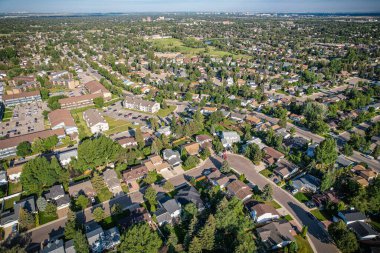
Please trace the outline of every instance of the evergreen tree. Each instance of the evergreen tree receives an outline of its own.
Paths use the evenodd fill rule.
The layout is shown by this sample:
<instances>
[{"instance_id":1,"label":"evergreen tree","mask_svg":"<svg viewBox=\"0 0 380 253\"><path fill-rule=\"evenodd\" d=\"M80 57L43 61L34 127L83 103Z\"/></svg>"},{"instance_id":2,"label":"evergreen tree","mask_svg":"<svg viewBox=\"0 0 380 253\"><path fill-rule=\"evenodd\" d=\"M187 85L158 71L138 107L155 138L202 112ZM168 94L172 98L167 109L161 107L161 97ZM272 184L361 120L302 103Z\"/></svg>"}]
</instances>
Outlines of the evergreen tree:
<instances>
[{"instance_id":1,"label":"evergreen tree","mask_svg":"<svg viewBox=\"0 0 380 253\"><path fill-rule=\"evenodd\" d=\"M121 242L118 248L118 252L129 253L154 253L158 252L162 244L162 241L157 232L151 229L148 224L144 223L139 224L135 225L128 230L121 237Z\"/></svg>"},{"instance_id":2,"label":"evergreen tree","mask_svg":"<svg viewBox=\"0 0 380 253\"><path fill-rule=\"evenodd\" d=\"M231 172L231 168L230 167L228 161L224 160L222 164L222 166L220 170L222 173L227 174Z\"/></svg>"},{"instance_id":3,"label":"evergreen tree","mask_svg":"<svg viewBox=\"0 0 380 253\"><path fill-rule=\"evenodd\" d=\"M76 220L76 216L74 212L69 209L67 216L67 221L65 225L64 231L65 239L68 240L73 239L75 236L77 227Z\"/></svg>"},{"instance_id":4,"label":"evergreen tree","mask_svg":"<svg viewBox=\"0 0 380 253\"><path fill-rule=\"evenodd\" d=\"M194 237L189 246L189 248L188 252L191 253L202 253L202 244L199 238L197 236L195 237Z\"/></svg>"},{"instance_id":5,"label":"evergreen tree","mask_svg":"<svg viewBox=\"0 0 380 253\"><path fill-rule=\"evenodd\" d=\"M212 251L214 249L216 225L216 222L214 217L211 213L208 218L204 227L203 228L200 233L199 239L201 243L202 247L202 249L204 249L208 251Z\"/></svg>"},{"instance_id":6,"label":"evergreen tree","mask_svg":"<svg viewBox=\"0 0 380 253\"><path fill-rule=\"evenodd\" d=\"M74 247L77 253L88 253L90 252L88 242L86 238L86 237L81 230L77 230L74 237Z\"/></svg>"}]
</instances>

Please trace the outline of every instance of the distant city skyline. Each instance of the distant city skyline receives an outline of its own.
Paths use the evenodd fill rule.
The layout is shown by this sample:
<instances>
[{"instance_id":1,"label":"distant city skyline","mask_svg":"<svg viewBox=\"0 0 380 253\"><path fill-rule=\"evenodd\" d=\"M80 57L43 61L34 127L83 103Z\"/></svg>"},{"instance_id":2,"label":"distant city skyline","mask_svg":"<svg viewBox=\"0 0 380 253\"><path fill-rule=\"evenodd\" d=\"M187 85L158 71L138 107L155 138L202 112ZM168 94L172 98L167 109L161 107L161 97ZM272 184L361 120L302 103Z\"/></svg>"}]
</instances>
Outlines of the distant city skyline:
<instances>
[{"instance_id":1,"label":"distant city skyline","mask_svg":"<svg viewBox=\"0 0 380 253\"><path fill-rule=\"evenodd\" d=\"M0 0L0 12L14 12L47 13L73 13L112 12L253 12L262 12L305 13L309 12L334 13L341 13L380 12L380 0Z\"/></svg>"}]
</instances>

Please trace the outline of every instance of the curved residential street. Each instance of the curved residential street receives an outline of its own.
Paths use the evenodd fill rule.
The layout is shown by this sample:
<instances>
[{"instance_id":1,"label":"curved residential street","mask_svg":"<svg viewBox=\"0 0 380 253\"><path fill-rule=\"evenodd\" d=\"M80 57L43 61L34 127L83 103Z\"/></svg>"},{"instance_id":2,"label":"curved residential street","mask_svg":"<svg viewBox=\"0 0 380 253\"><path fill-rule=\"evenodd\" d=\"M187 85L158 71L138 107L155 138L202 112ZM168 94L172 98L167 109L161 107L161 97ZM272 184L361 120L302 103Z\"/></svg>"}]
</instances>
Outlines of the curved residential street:
<instances>
[{"instance_id":1,"label":"curved residential street","mask_svg":"<svg viewBox=\"0 0 380 253\"><path fill-rule=\"evenodd\" d=\"M299 224L308 226L308 234L316 252L323 252L327 253L334 252L340 252L331 241L326 230L323 227L322 223L309 217L308 214L308 208L296 200L293 196L276 185L271 181L260 174L256 169L254 164L249 160L239 155L232 154L228 154L227 159L231 167L240 174L244 174L247 180L261 188L265 185L269 183L273 184L273 198L287 210Z\"/></svg>"}]
</instances>

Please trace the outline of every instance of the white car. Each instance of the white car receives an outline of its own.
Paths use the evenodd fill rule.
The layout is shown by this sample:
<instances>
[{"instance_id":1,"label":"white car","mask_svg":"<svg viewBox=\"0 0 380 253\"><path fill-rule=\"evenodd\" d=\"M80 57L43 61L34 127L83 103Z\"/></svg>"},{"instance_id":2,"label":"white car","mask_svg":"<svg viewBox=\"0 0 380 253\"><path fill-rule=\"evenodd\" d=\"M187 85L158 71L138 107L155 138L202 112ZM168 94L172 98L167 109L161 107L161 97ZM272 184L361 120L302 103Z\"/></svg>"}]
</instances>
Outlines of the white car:
<instances>
[{"instance_id":1,"label":"white car","mask_svg":"<svg viewBox=\"0 0 380 253\"><path fill-rule=\"evenodd\" d=\"M297 193L298 193L298 189L293 189L292 192L293 195Z\"/></svg>"}]
</instances>

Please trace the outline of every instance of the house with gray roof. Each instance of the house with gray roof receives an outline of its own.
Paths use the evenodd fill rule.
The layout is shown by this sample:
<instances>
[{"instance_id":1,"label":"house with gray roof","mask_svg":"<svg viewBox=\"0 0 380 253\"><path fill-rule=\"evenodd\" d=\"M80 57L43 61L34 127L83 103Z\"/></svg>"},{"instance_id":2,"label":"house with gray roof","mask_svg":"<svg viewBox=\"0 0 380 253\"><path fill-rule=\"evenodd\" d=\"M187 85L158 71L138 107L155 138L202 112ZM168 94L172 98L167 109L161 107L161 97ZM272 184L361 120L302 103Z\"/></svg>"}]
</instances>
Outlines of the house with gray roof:
<instances>
[{"instance_id":1,"label":"house with gray roof","mask_svg":"<svg viewBox=\"0 0 380 253\"><path fill-rule=\"evenodd\" d=\"M346 211L341 211L338 213L338 217L340 218L348 225L350 224L358 221L365 222L367 218L365 214L355 210L344 210Z\"/></svg>"},{"instance_id":2,"label":"house with gray roof","mask_svg":"<svg viewBox=\"0 0 380 253\"><path fill-rule=\"evenodd\" d=\"M268 250L272 250L285 247L287 245L294 241L295 239L291 233L293 230L289 222L285 220L280 220L282 221L274 222L270 223L258 228L257 227L257 232L266 249Z\"/></svg>"},{"instance_id":3,"label":"house with gray roof","mask_svg":"<svg viewBox=\"0 0 380 253\"><path fill-rule=\"evenodd\" d=\"M225 131L221 133L221 141L223 145L223 147L228 148L232 147L233 144L239 142L240 142L240 137L237 132L233 131Z\"/></svg>"},{"instance_id":4,"label":"house with gray roof","mask_svg":"<svg viewBox=\"0 0 380 253\"><path fill-rule=\"evenodd\" d=\"M358 239L362 241L365 240L370 240L379 237L379 233L372 228L368 223L360 221L356 221L348 225L347 227L351 230L357 235Z\"/></svg>"},{"instance_id":5,"label":"house with gray roof","mask_svg":"<svg viewBox=\"0 0 380 253\"><path fill-rule=\"evenodd\" d=\"M73 158L77 158L78 156L78 152L76 148L70 150L59 152L56 155L56 156L62 166L68 165L71 161Z\"/></svg>"},{"instance_id":6,"label":"house with gray roof","mask_svg":"<svg viewBox=\"0 0 380 253\"><path fill-rule=\"evenodd\" d=\"M14 227L12 228L16 230L17 230L18 226L18 222L20 213L20 209L22 208L26 211L30 213L37 213L36 208L35 201L33 196L31 196L13 203L15 204L14 205L13 212L7 212L2 214L0 220L0 226L4 228Z\"/></svg>"},{"instance_id":7,"label":"house with gray roof","mask_svg":"<svg viewBox=\"0 0 380 253\"><path fill-rule=\"evenodd\" d=\"M103 172L103 177L104 181L108 188L113 194L115 196L120 195L123 191L119 180L115 171L116 170L111 169L107 169L107 170Z\"/></svg>"},{"instance_id":8,"label":"house with gray roof","mask_svg":"<svg viewBox=\"0 0 380 253\"><path fill-rule=\"evenodd\" d=\"M163 157L165 161L166 161L173 167L180 165L182 162L180 155L178 151L175 151L171 149L165 149L163 152Z\"/></svg>"},{"instance_id":9,"label":"house with gray roof","mask_svg":"<svg viewBox=\"0 0 380 253\"><path fill-rule=\"evenodd\" d=\"M181 212L181 204L175 199L173 199L166 195L164 195L158 199L158 205L159 207L155 213L156 216L159 224L160 225L168 223L172 223L173 219L175 219L179 217Z\"/></svg>"},{"instance_id":10,"label":"house with gray roof","mask_svg":"<svg viewBox=\"0 0 380 253\"><path fill-rule=\"evenodd\" d=\"M65 192L62 185L54 185L49 189L47 193L44 194L45 197L47 201L54 202L56 205L58 210L65 208L69 206L71 201L69 195L65 193Z\"/></svg>"},{"instance_id":11,"label":"house with gray roof","mask_svg":"<svg viewBox=\"0 0 380 253\"><path fill-rule=\"evenodd\" d=\"M319 179L311 175L307 174L294 180L292 186L296 189L300 191L307 191L315 193L319 188L321 183Z\"/></svg>"},{"instance_id":12,"label":"house with gray roof","mask_svg":"<svg viewBox=\"0 0 380 253\"><path fill-rule=\"evenodd\" d=\"M63 240L56 240L52 242L50 242L39 252L42 253L66 253L64 246L64 244Z\"/></svg>"},{"instance_id":13,"label":"house with gray roof","mask_svg":"<svg viewBox=\"0 0 380 253\"><path fill-rule=\"evenodd\" d=\"M203 202L199 193L195 188L191 186L187 186L187 187L180 189L176 195L175 198L180 204L182 206L184 206L190 203L194 203L197 208L199 212L203 211L205 207Z\"/></svg>"}]
</instances>

